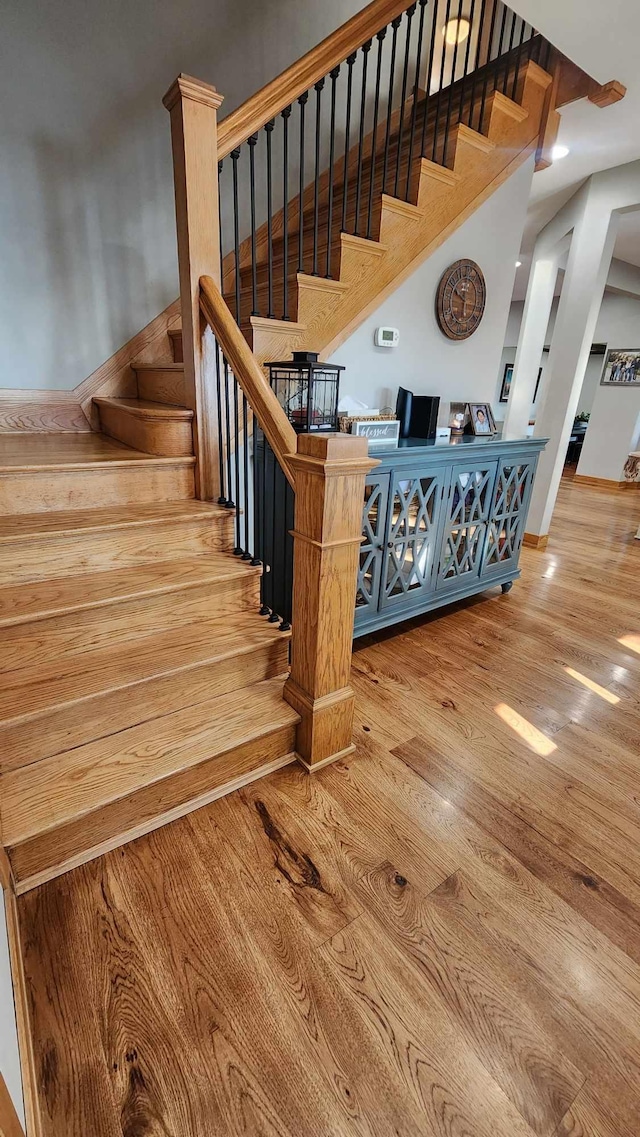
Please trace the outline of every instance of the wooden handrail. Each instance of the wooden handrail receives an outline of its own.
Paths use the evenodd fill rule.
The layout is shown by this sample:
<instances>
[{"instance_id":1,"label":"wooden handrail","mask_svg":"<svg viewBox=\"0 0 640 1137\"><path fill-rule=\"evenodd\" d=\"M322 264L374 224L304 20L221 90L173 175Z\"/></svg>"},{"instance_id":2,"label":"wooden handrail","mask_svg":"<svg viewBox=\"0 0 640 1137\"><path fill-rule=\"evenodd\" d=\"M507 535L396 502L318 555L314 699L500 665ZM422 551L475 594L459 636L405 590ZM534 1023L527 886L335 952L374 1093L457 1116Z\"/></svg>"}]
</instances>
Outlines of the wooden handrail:
<instances>
[{"instance_id":1,"label":"wooden handrail","mask_svg":"<svg viewBox=\"0 0 640 1137\"><path fill-rule=\"evenodd\" d=\"M374 0L368 5L275 79L266 85L218 124L218 159L222 160L320 80L395 18L411 7L411 0Z\"/></svg>"},{"instance_id":2,"label":"wooden handrail","mask_svg":"<svg viewBox=\"0 0 640 1137\"><path fill-rule=\"evenodd\" d=\"M201 276L200 281L200 304L201 310L228 362L279 463L291 486L295 489L295 476L289 460L297 452L297 435L280 404L235 320L214 280L208 276Z\"/></svg>"}]
</instances>

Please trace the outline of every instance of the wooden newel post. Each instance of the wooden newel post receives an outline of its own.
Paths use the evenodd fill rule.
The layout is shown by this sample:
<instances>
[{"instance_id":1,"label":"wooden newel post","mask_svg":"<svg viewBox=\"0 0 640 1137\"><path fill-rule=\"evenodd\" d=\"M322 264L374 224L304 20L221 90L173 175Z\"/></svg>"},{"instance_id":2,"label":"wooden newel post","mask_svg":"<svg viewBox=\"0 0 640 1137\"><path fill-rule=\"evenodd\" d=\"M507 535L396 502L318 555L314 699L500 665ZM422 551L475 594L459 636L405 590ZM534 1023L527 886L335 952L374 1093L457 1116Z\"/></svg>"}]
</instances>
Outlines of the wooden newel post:
<instances>
[{"instance_id":1,"label":"wooden newel post","mask_svg":"<svg viewBox=\"0 0 640 1137\"><path fill-rule=\"evenodd\" d=\"M209 275L220 286L220 241L218 199L217 111L223 100L213 86L181 74L164 97L163 103L170 112L174 173L185 385L188 404L194 411L194 444L197 461L196 474L196 493L202 499L213 500L219 496L215 362L211 332L205 331L200 312L200 276Z\"/></svg>"},{"instance_id":2,"label":"wooden newel post","mask_svg":"<svg viewBox=\"0 0 640 1137\"><path fill-rule=\"evenodd\" d=\"M297 736L297 753L308 770L315 770L353 751L352 734L355 695L350 685L355 596L361 539L365 476L378 462L368 456L367 439L344 434L305 434L298 437L297 454L289 460L296 477L295 502L292 659L291 672L284 689L285 699L302 715Z\"/></svg>"}]
</instances>

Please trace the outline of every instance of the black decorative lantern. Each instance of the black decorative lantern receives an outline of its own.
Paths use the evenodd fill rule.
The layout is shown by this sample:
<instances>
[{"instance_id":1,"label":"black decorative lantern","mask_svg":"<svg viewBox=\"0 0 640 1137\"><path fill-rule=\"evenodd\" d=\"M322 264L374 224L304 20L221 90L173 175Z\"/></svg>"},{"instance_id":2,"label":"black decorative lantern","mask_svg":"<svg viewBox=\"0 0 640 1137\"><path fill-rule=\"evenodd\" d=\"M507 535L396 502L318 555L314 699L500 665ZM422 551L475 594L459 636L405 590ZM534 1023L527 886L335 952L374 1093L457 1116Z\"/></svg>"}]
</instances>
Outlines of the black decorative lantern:
<instances>
[{"instance_id":1,"label":"black decorative lantern","mask_svg":"<svg viewBox=\"0 0 640 1137\"><path fill-rule=\"evenodd\" d=\"M272 362L268 364L270 375L270 384L294 429L300 433L323 431L338 431L339 376L344 367L338 365L318 362L318 353L299 351L293 353L293 361Z\"/></svg>"}]
</instances>

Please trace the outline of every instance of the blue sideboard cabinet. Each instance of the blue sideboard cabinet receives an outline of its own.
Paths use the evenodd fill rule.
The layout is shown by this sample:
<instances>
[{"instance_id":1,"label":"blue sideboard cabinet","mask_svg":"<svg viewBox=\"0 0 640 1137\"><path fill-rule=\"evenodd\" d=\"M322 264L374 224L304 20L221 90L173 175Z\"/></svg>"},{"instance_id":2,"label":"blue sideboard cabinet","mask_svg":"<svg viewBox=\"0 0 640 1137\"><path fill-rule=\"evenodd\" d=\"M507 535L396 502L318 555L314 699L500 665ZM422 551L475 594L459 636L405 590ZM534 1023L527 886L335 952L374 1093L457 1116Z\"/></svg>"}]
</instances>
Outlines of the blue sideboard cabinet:
<instances>
[{"instance_id":1,"label":"blue sideboard cabinet","mask_svg":"<svg viewBox=\"0 0 640 1137\"><path fill-rule=\"evenodd\" d=\"M507 590L520 574L518 564L537 460L547 440L462 437L446 444L410 439L402 440L396 449L377 454L381 461L366 479L363 515L363 537L358 578L354 635L358 636L500 584Z\"/></svg>"}]
</instances>

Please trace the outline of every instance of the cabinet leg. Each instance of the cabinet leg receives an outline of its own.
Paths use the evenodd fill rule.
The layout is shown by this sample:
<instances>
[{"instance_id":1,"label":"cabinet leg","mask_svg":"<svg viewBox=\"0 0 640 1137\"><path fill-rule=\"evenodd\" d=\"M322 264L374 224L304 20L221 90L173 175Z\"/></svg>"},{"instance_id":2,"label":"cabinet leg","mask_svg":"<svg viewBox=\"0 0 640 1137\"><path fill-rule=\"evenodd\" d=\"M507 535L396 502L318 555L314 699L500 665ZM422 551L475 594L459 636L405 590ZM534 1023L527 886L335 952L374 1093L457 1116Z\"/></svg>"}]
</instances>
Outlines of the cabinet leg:
<instances>
[{"instance_id":1,"label":"cabinet leg","mask_svg":"<svg viewBox=\"0 0 640 1137\"><path fill-rule=\"evenodd\" d=\"M513 581L506 581L501 586L503 595L510 592L513 586Z\"/></svg>"}]
</instances>

